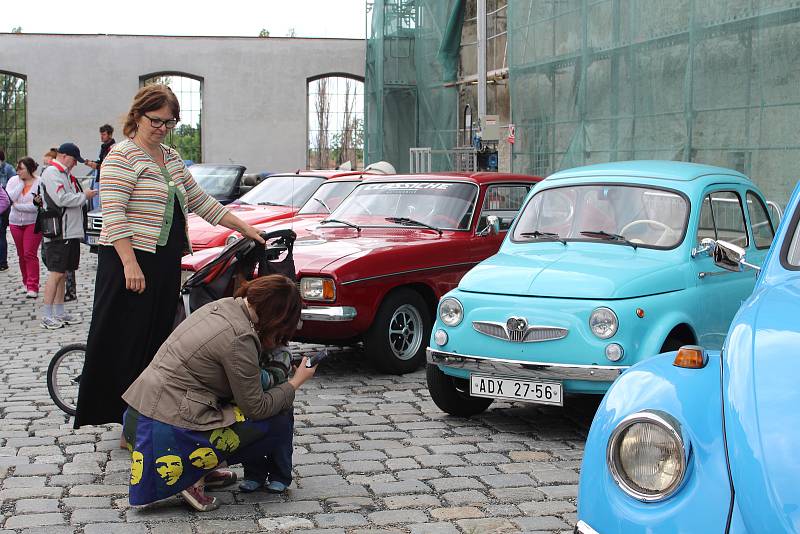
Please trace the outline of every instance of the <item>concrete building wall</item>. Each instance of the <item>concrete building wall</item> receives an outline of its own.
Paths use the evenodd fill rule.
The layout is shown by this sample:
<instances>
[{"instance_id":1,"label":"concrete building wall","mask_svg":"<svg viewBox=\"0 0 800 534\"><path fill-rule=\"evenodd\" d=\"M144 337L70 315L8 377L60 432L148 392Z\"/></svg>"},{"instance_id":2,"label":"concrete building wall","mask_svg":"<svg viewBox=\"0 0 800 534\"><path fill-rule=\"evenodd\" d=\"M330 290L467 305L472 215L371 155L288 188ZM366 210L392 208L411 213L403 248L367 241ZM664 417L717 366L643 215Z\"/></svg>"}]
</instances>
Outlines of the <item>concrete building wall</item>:
<instances>
[{"instance_id":1,"label":"concrete building wall","mask_svg":"<svg viewBox=\"0 0 800 534\"><path fill-rule=\"evenodd\" d=\"M116 140L122 139L121 123L139 86L141 77L160 72L183 73L202 79L203 102L202 117L202 152L204 162L245 164L250 172L291 170L306 167L307 122L307 80L321 74L338 73L364 77L365 41L341 39L196 37L84 35L0 34L0 70L22 75L27 79L27 128L28 152L38 161L48 148L69 140L78 144L84 155L95 157L99 149L98 127L106 122L114 125ZM85 174L89 168L79 166L77 174Z\"/></svg>"}]
</instances>

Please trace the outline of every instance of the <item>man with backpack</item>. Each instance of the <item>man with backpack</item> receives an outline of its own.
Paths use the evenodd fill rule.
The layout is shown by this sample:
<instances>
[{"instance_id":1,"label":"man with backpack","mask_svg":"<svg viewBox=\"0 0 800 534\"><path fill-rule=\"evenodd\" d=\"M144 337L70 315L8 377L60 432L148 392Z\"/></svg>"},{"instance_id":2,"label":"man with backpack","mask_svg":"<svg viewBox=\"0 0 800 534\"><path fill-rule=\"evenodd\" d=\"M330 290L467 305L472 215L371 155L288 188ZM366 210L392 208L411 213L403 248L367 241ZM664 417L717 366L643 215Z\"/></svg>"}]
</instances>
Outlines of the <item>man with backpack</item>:
<instances>
[{"instance_id":1,"label":"man with backpack","mask_svg":"<svg viewBox=\"0 0 800 534\"><path fill-rule=\"evenodd\" d=\"M4 209L0 209L0 271L8 271L7 254L7 229L9 224L10 204ZM6 162L5 150L0 149L0 186L5 190L8 180L16 174L15 167Z\"/></svg>"},{"instance_id":2,"label":"man with backpack","mask_svg":"<svg viewBox=\"0 0 800 534\"><path fill-rule=\"evenodd\" d=\"M64 311L64 291L66 271L78 269L80 254L80 244L84 237L84 207L87 199L91 199L98 193L93 190L83 191L78 181L70 172L77 164L84 161L77 146L72 143L64 143L58 149L56 158L52 162L51 166L45 169L41 177L45 205L49 210L60 210L60 228L49 237L45 234L43 247L48 276L45 286L44 306L42 316L41 327L48 329L56 329L66 325L79 323L80 319Z\"/></svg>"}]
</instances>

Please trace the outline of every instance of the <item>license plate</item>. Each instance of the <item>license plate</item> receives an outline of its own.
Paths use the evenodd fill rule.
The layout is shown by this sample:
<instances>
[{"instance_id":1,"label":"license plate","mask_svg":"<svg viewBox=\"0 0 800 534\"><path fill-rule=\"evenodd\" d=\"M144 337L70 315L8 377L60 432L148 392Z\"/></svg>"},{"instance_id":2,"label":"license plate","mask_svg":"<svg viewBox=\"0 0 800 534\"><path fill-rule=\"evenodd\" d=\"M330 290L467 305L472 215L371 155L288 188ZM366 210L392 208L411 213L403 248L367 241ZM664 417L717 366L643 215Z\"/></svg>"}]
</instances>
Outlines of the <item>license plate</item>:
<instances>
[{"instance_id":1,"label":"license plate","mask_svg":"<svg viewBox=\"0 0 800 534\"><path fill-rule=\"evenodd\" d=\"M86 235L86 243L89 245L94 245L98 244L99 240L99 236L90 235Z\"/></svg>"},{"instance_id":2,"label":"license plate","mask_svg":"<svg viewBox=\"0 0 800 534\"><path fill-rule=\"evenodd\" d=\"M563 399L562 384L557 382L526 381L513 379L471 375L470 380L470 392L472 396L509 399L535 403L563 406Z\"/></svg>"}]
</instances>

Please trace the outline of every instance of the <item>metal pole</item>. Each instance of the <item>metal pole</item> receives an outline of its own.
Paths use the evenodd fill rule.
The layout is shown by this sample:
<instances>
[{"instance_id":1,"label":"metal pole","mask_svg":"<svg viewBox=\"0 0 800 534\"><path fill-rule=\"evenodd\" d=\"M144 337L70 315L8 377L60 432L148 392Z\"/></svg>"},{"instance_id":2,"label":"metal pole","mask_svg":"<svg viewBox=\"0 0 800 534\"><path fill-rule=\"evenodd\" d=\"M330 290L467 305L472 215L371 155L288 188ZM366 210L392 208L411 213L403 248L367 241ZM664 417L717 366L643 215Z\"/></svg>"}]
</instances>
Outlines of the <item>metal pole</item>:
<instances>
[{"instance_id":1,"label":"metal pole","mask_svg":"<svg viewBox=\"0 0 800 534\"><path fill-rule=\"evenodd\" d=\"M486 96L487 80L486 53L487 41L486 22L486 0L477 0L477 51L478 101L478 115L481 132L485 125L485 121L487 102Z\"/></svg>"}]
</instances>

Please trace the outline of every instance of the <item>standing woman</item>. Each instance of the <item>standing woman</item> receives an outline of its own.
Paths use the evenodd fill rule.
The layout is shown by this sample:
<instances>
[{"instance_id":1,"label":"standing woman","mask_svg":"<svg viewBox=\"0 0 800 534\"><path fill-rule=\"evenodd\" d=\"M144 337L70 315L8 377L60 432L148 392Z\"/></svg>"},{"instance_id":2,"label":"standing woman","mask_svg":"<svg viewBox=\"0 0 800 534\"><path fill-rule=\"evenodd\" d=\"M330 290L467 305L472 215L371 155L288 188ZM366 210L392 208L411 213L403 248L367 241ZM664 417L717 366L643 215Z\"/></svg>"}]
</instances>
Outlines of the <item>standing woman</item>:
<instances>
[{"instance_id":1,"label":"standing woman","mask_svg":"<svg viewBox=\"0 0 800 534\"><path fill-rule=\"evenodd\" d=\"M148 85L138 91L124 122L123 131L126 138L111 149L102 166L100 192L103 209L103 225L100 238L92 320L89 331L85 363L81 379L74 427L121 422L125 404L120 396L147 366L170 333L175 316L180 284L180 260L184 254L191 251L187 234L186 217L190 210L213 225L220 224L264 244L257 230L234 216L200 188L186 168L179 153L163 144L165 136L179 121L179 103L170 88L164 85Z\"/></svg>"},{"instance_id":2,"label":"standing woman","mask_svg":"<svg viewBox=\"0 0 800 534\"><path fill-rule=\"evenodd\" d=\"M38 208L33 201L40 183L39 177L34 174L38 166L32 158L26 157L19 160L17 164L17 176L12 177L8 182L7 191L12 204L9 219L10 230L16 246L23 283L23 290L28 298L37 298L39 289L39 269L38 252L43 236L35 231L35 225Z\"/></svg>"}]
</instances>

